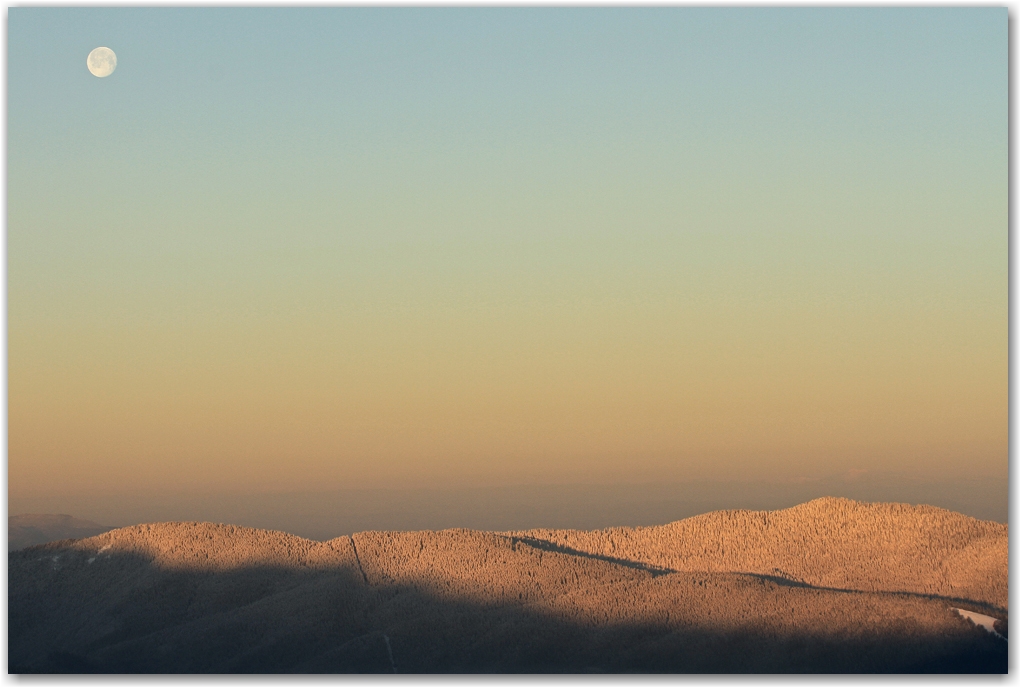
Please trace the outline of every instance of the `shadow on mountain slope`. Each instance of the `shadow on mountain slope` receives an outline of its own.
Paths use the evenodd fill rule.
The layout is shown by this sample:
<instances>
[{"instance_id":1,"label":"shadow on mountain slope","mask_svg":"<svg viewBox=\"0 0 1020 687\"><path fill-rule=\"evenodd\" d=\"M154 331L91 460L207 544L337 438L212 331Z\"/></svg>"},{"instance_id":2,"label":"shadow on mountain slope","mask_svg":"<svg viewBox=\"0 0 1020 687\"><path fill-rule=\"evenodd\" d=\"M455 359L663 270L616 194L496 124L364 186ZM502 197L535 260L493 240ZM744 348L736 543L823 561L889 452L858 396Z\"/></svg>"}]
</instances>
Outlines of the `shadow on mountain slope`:
<instances>
[{"instance_id":1,"label":"shadow on mountain slope","mask_svg":"<svg viewBox=\"0 0 1020 687\"><path fill-rule=\"evenodd\" d=\"M886 592L895 591L981 601L1003 610L1008 607L1008 525L975 519L940 508L893 503L864 503L827 496L781 511L718 511L654 527L619 527L590 531L542 529L504 534L544 541L544 548L640 563L650 570L744 572L808 584L816 588Z\"/></svg>"},{"instance_id":2,"label":"shadow on mountain slope","mask_svg":"<svg viewBox=\"0 0 1020 687\"><path fill-rule=\"evenodd\" d=\"M341 552L338 559L306 557L285 565L246 562L230 566L206 564L214 555L191 541L177 547L178 562L170 564L140 552L110 550L111 533L89 540L49 544L9 554L9 671L16 673L548 673L1007 672L1006 644L951 613L945 600L869 592L843 593L739 574L648 571L612 561L586 559L474 533L432 533L434 541L464 543L460 550L421 540L420 549L450 563L398 570L380 556L386 540L342 538L326 544ZM485 563L501 555L494 569ZM495 581L492 569L506 571Z\"/></svg>"},{"instance_id":3,"label":"shadow on mountain slope","mask_svg":"<svg viewBox=\"0 0 1020 687\"><path fill-rule=\"evenodd\" d=\"M648 572L654 577L662 575L675 574L681 571L657 566L652 564L583 551L554 542L530 536L512 536L513 540L520 541L541 550L562 553L568 555L605 561ZM977 611L997 615L1004 615L1009 611L993 603L960 597L904 591L884 592L891 596L912 597L949 602ZM780 575L773 575L750 572L734 572L733 574L770 582L780 586L819 590L829 592L855 594L868 593L858 589L812 585L802 580ZM1000 621L1005 628L1005 620Z\"/></svg>"},{"instance_id":4,"label":"shadow on mountain slope","mask_svg":"<svg viewBox=\"0 0 1020 687\"><path fill-rule=\"evenodd\" d=\"M604 561L627 567L646 571L656 576L678 572L676 570L638 561L585 551L547 540L531 536L520 535L511 537L511 539L541 550Z\"/></svg>"}]
</instances>

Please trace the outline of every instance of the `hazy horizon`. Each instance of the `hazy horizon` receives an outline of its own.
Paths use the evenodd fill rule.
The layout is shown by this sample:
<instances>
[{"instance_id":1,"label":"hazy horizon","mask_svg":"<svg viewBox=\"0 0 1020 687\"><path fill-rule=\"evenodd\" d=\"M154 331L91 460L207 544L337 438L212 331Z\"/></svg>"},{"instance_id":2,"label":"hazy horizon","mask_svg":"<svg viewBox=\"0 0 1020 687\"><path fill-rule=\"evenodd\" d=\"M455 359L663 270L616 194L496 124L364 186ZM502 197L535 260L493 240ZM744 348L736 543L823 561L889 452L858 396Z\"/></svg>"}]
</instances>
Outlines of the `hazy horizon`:
<instances>
[{"instance_id":1,"label":"hazy horizon","mask_svg":"<svg viewBox=\"0 0 1020 687\"><path fill-rule=\"evenodd\" d=\"M10 499L9 515L61 512L112 527L164 521L207 521L281 531L320 541L364 531L411 531L462 528L491 531L504 531L540 528L600 529L618 526L654 526L718 510L775 510L792 507L825 496L844 497L866 502L892 502L932 505L985 520L1008 523L1008 486L995 478L975 478L933 482L880 473L849 474L783 482L760 482L711 480L620 484L529 484L451 489L432 488L311 490L252 493L205 491L148 490L132 493L80 493L23 495Z\"/></svg>"},{"instance_id":2,"label":"hazy horizon","mask_svg":"<svg viewBox=\"0 0 1020 687\"><path fill-rule=\"evenodd\" d=\"M1008 16L1006 8L12 8L8 11L7 229L9 514L31 507L92 519L182 513L251 522L282 522L313 533L372 519L351 508L329 515L324 496L308 512L258 494L444 490L462 500L436 510L384 499L372 522L481 522L479 490L524 489L493 501L495 523L530 509L564 523L665 516L725 497L661 485L748 483L742 503L770 504L813 493L811 480L897 502L930 497L1005 522L1008 485ZM116 51L117 70L101 79L87 71L86 56L99 45ZM557 484L617 495L542 505ZM647 485L660 505L643 507L626 485ZM865 489L852 476L896 474Z\"/></svg>"}]
</instances>

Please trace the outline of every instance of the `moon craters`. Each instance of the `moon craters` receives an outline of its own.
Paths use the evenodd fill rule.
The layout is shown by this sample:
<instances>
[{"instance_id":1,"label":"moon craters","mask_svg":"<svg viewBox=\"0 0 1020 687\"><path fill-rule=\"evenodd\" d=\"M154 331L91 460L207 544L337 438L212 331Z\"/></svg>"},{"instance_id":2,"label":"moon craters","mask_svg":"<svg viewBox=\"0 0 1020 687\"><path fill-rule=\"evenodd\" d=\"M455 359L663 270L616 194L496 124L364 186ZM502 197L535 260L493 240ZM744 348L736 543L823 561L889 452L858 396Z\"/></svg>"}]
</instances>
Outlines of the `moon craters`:
<instances>
[{"instance_id":1,"label":"moon craters","mask_svg":"<svg viewBox=\"0 0 1020 687\"><path fill-rule=\"evenodd\" d=\"M87 66L90 72L97 77L106 77L113 73L117 65L117 57L112 49L105 47L97 47L90 52L87 59Z\"/></svg>"}]
</instances>

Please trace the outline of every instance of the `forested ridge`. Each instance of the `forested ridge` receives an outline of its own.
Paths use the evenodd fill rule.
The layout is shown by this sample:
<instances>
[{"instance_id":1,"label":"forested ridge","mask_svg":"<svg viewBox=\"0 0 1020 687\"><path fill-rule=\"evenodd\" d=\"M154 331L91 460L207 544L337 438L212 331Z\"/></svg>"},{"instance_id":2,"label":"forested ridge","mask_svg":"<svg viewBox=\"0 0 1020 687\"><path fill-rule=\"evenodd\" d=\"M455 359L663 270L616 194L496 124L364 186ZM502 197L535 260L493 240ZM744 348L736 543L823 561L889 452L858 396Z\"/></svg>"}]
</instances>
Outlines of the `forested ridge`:
<instances>
[{"instance_id":1,"label":"forested ridge","mask_svg":"<svg viewBox=\"0 0 1020 687\"><path fill-rule=\"evenodd\" d=\"M843 498L823 498L781 511L718 511L655 527L619 528L591 531L541 529L513 533L580 552L609 556L679 571L740 571L786 578L819 587L876 591L900 591L971 598L991 603L1003 611L1008 605L1008 525L980 520L940 508L890 503L863 503Z\"/></svg>"},{"instance_id":2,"label":"forested ridge","mask_svg":"<svg viewBox=\"0 0 1020 687\"><path fill-rule=\"evenodd\" d=\"M1006 672L1005 644L949 610L958 606L1006 619L1008 527L929 507L822 499L781 511L721 511L661 526L593 531L541 530L497 533L466 530L361 533L320 543L280 532L209 523L155 523L119 529L86 539L55 542L9 554L9 669L14 672Z\"/></svg>"}]
</instances>

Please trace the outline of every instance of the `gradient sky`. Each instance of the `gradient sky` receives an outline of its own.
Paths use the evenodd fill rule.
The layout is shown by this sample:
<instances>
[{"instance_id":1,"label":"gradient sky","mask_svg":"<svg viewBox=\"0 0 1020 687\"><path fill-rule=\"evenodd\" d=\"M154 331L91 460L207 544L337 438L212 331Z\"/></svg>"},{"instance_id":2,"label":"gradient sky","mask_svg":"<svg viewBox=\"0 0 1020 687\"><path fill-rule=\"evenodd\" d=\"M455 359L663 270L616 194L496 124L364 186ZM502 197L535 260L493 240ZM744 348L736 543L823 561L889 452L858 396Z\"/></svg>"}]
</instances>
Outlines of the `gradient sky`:
<instances>
[{"instance_id":1,"label":"gradient sky","mask_svg":"<svg viewBox=\"0 0 1020 687\"><path fill-rule=\"evenodd\" d=\"M933 477L1007 476L1008 148L1006 8L856 9L408 9L10 8L8 30L8 494L154 488L259 490L800 477L881 469ZM84 61L97 45L113 48L120 62L112 77L93 78Z\"/></svg>"}]
</instances>

